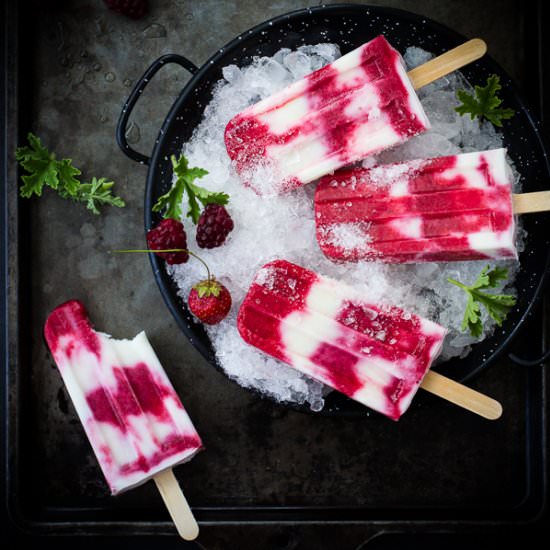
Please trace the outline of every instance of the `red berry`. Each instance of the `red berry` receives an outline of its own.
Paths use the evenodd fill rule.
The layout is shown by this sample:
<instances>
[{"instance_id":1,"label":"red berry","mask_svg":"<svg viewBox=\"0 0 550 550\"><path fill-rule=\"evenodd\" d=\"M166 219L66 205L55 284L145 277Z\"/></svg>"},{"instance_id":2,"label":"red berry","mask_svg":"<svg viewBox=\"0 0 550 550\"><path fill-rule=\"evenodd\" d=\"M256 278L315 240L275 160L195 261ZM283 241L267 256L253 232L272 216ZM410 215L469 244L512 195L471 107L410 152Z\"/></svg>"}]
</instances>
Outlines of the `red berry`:
<instances>
[{"instance_id":1,"label":"red berry","mask_svg":"<svg viewBox=\"0 0 550 550\"><path fill-rule=\"evenodd\" d=\"M197 244L202 248L212 248L220 246L224 243L228 234L234 227L234 223L224 206L216 204L207 204L199 218L197 226L197 235L196 233Z\"/></svg>"},{"instance_id":2,"label":"red berry","mask_svg":"<svg viewBox=\"0 0 550 550\"><path fill-rule=\"evenodd\" d=\"M111 10L134 19L138 19L144 16L148 11L148 0L104 0L104 2L107 6Z\"/></svg>"},{"instance_id":3,"label":"red berry","mask_svg":"<svg viewBox=\"0 0 550 550\"><path fill-rule=\"evenodd\" d=\"M191 312L202 322L211 325L219 323L226 317L230 310L232 302L231 296L227 288L215 280L212 279L208 280L204 280L194 285L189 294L188 301L188 306Z\"/></svg>"},{"instance_id":4,"label":"red berry","mask_svg":"<svg viewBox=\"0 0 550 550\"><path fill-rule=\"evenodd\" d=\"M155 227L147 232L147 238L148 248L154 250L179 249L187 249L187 242L186 235L183 224L179 221L172 219L164 219ZM186 250L186 252L155 253L160 257L166 260L167 264L177 264L186 263L189 259L189 255Z\"/></svg>"}]
</instances>

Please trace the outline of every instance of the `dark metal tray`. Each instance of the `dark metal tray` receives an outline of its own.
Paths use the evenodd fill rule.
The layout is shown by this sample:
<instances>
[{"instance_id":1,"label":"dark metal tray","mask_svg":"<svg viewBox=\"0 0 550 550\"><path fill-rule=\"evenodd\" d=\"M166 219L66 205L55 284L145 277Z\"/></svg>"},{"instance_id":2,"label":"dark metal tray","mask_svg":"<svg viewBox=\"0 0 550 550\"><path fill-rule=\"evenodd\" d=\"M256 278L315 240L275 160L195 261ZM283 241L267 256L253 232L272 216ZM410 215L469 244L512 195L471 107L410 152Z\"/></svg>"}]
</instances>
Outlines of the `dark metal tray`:
<instances>
[{"instance_id":1,"label":"dark metal tray","mask_svg":"<svg viewBox=\"0 0 550 550\"><path fill-rule=\"evenodd\" d=\"M161 359L205 441L207 451L175 471L202 526L200 541L206 548L359 548L363 542L383 532L398 546L404 534L428 533L493 534L518 527L530 532L545 514L547 457L545 372L542 366L519 368L504 358L471 382L473 386L502 401L506 413L499 422L489 423L427 395L418 395L416 405L397 425L384 418L319 418L284 409L237 388L203 361L183 339L163 307L152 281L147 261L112 260L92 282L81 277L73 262L84 261L90 250L75 251L75 238L105 240L104 249L123 243L116 235L140 235L142 212L136 208L96 219L47 195L36 201L21 201L17 194L17 172L12 153L31 127L64 155L63 126L53 124L44 109L63 110L63 102L53 105L40 88L39 47L57 20L73 22L86 16L95 30L97 6L80 1L69 16L36 13L52 22L26 21L25 33L17 33L19 4L8 2L3 6L5 29L1 53L4 65L2 154L2 221L3 331L4 378L2 439L7 513L17 530L49 539L58 535L91 535L95 537L134 535L175 535L160 500L150 484L115 498L110 497L82 430L42 341L41 328L48 309L70 296L84 298L98 327L119 336L130 336L142 328L147 329ZM130 206L139 204L145 175L114 154L114 140L105 143L103 156L97 143L84 166L88 171L105 159L110 160ZM541 44L539 14L526 12L525 57L529 64L524 84L533 105L539 105L541 76L537 69ZM534 357L545 351L548 314L538 307L515 343L514 353ZM71 127L78 147L87 143L79 124L87 131L94 127L86 123L86 100L72 95L72 114L83 117ZM114 125L91 136L96 141L112 135ZM372 541L380 548L385 535ZM434 534L434 544L445 544Z\"/></svg>"}]
</instances>

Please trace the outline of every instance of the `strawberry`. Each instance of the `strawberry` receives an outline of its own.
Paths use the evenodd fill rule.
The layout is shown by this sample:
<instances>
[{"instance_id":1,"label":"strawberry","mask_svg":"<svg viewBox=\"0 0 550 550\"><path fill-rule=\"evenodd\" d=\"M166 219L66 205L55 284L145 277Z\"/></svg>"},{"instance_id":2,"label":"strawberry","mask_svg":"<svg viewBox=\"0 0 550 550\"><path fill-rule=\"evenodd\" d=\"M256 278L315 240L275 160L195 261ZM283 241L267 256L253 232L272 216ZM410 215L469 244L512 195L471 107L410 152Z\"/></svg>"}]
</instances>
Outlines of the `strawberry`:
<instances>
[{"instance_id":1,"label":"strawberry","mask_svg":"<svg viewBox=\"0 0 550 550\"><path fill-rule=\"evenodd\" d=\"M114 250L115 253L145 253L152 252L165 259L168 264L186 263L191 255L203 264L207 272L207 279L201 281L193 286L188 297L188 308L202 322L211 325L221 322L229 313L232 303L231 295L226 287L220 283L212 276L208 266L202 258L193 252L185 248L186 238L182 223L172 219L165 219L156 227L147 233L148 249L134 249Z\"/></svg>"},{"instance_id":2,"label":"strawberry","mask_svg":"<svg viewBox=\"0 0 550 550\"><path fill-rule=\"evenodd\" d=\"M202 322L211 325L221 322L228 314L232 304L231 296L227 288L214 279L210 278L193 285L188 297L188 306L191 312Z\"/></svg>"}]
</instances>

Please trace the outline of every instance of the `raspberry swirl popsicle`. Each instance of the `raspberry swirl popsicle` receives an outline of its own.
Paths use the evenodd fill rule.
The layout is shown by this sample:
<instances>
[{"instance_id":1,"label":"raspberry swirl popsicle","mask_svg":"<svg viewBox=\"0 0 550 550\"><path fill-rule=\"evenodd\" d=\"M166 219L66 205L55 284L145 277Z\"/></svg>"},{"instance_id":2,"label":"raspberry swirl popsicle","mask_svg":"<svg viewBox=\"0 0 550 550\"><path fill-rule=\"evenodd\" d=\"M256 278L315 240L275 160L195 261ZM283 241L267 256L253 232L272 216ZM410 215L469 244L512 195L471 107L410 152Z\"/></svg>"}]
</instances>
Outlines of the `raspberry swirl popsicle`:
<instances>
[{"instance_id":1,"label":"raspberry swirl popsicle","mask_svg":"<svg viewBox=\"0 0 550 550\"><path fill-rule=\"evenodd\" d=\"M238 313L238 330L246 342L341 392L363 404L396 420L405 412L433 361L440 351L446 331L443 327L395 307L373 304L368 297L345 285L284 260L277 260L263 266L256 275Z\"/></svg>"},{"instance_id":2,"label":"raspberry swirl popsicle","mask_svg":"<svg viewBox=\"0 0 550 550\"><path fill-rule=\"evenodd\" d=\"M143 331L132 340L115 340L93 329L82 304L74 300L63 304L54 310L47 319L44 331L47 342L113 495L129 489L146 481L160 471L190 459L203 448L201 440Z\"/></svg>"},{"instance_id":3,"label":"raspberry swirl popsicle","mask_svg":"<svg viewBox=\"0 0 550 550\"><path fill-rule=\"evenodd\" d=\"M367 169L361 168L343 170L321 180L315 192L315 215L317 240L324 254L331 259L339 261L376 260L389 263L440 262L494 258L516 258L514 215L512 197L513 176L505 158L505 148L425 160L417 160Z\"/></svg>"},{"instance_id":4,"label":"raspberry swirl popsicle","mask_svg":"<svg viewBox=\"0 0 550 550\"><path fill-rule=\"evenodd\" d=\"M429 128L429 122L405 70L401 56L390 45L382 35L236 115L228 124L225 131L226 148L242 179L260 195L271 195L290 191L350 163L400 143Z\"/></svg>"}]
</instances>

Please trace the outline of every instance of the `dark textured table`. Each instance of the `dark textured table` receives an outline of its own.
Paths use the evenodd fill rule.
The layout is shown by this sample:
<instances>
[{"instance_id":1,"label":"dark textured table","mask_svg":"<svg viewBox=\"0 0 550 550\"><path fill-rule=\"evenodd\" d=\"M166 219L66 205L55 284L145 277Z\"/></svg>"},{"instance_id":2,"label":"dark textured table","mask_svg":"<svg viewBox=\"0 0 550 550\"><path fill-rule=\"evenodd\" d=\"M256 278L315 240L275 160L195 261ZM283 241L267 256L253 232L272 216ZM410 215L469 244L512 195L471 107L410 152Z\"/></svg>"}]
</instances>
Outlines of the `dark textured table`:
<instances>
[{"instance_id":1,"label":"dark textured table","mask_svg":"<svg viewBox=\"0 0 550 550\"><path fill-rule=\"evenodd\" d=\"M314 3L247 1L151 1L151 13L137 22L109 12L101 0L29 3L30 17L23 28L32 35L34 54L29 68L34 88L24 92L30 103L18 106L26 123L57 155L72 158L86 176L103 175L116 181L116 190L128 203L124 210L106 208L100 217L48 193L24 206L29 221L32 256L27 277L32 298L32 371L27 374L36 392L24 407L37 435L28 475L35 488L37 503L70 511L73 504L110 498L76 416L42 342L41 328L48 311L64 300L76 296L85 302L97 327L119 337L129 337L144 328L206 444L207 450L177 472L191 504L206 510L216 506L317 506L358 504L389 512L409 506L419 509L488 507L497 502L503 510L521 500L525 487L526 457L523 450L525 404L520 393L506 393L506 388L525 385L525 374L505 359L474 380L473 386L503 401L507 422L490 423L425 395L397 425L377 416L366 419L323 418L297 413L263 400L234 384L207 363L181 334L162 302L146 256L109 256L108 249L139 247L143 244L143 190L146 170L122 155L116 146L114 132L121 105L136 80L153 60L167 52L182 53L199 65L233 37L265 19ZM348 523L246 523L204 522L199 540L205 548L354 549L380 532L391 531L392 536L374 538L372 548L405 543L396 533L423 533L421 515L411 528L405 515L396 529L384 523L385 513L374 511L372 521ZM533 74L525 74L526 29L525 8L517 1L403 1L370 3L397 7L425 15L470 37L484 37L491 53L533 101L537 100ZM188 77L183 71L170 66L147 89L134 114L129 140L136 149L148 154L164 116ZM138 520L166 520L157 510L159 498L151 484L117 498L113 517L136 504ZM472 544L466 536L473 531L486 548L497 530L472 522L451 540L432 533L423 542L435 545ZM75 541L45 535L38 540L42 548L53 542L61 549ZM139 544L182 547L175 537L165 536ZM456 519L451 513L440 522L438 530L452 533ZM109 544L105 538L78 542L81 547ZM465 477L463 465L475 455L476 468ZM383 463L385 475L380 476L376 466ZM60 530L71 536L70 523ZM55 460L59 455L71 456L70 460Z\"/></svg>"}]
</instances>

